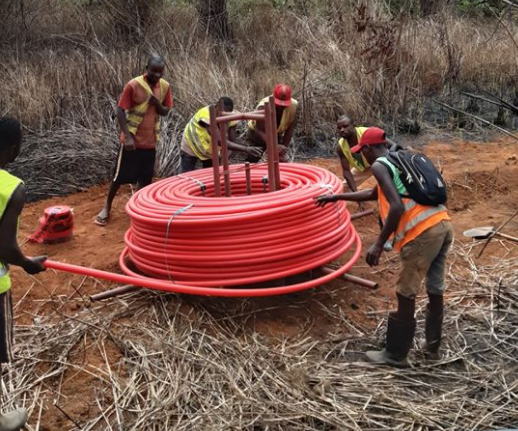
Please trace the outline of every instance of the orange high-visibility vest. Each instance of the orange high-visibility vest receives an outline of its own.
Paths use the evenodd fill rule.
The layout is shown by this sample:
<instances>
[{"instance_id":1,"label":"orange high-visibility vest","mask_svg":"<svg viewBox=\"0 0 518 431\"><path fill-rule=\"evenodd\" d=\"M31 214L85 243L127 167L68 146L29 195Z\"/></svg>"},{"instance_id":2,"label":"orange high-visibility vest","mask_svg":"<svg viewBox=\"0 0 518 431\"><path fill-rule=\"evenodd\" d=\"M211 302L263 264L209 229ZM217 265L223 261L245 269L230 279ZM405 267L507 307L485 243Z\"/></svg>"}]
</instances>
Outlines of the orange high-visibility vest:
<instances>
[{"instance_id":1,"label":"orange high-visibility vest","mask_svg":"<svg viewBox=\"0 0 518 431\"><path fill-rule=\"evenodd\" d=\"M450 220L446 207L442 205L436 206L428 206L422 205L409 198L402 198L405 210L400 220L397 228L392 237L394 250L400 251L402 247L419 236L420 234L444 220ZM378 201L381 217L384 224L390 209L390 205L380 186L378 184ZM394 165L384 158L384 162L388 162L392 170L394 182L399 193L403 190L405 190L400 178L397 170Z\"/></svg>"}]
</instances>

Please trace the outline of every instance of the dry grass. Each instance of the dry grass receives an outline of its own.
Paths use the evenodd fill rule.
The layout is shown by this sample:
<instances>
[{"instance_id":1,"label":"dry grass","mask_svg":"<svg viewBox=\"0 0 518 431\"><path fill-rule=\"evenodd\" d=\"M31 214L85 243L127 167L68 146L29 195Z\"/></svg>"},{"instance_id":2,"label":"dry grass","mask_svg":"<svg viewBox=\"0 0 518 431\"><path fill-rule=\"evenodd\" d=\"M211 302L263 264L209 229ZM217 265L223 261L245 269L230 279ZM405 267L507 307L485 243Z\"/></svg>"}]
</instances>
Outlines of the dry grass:
<instances>
[{"instance_id":1,"label":"dry grass","mask_svg":"<svg viewBox=\"0 0 518 431\"><path fill-rule=\"evenodd\" d=\"M323 340L311 335L312 321L301 322L297 335L278 339L254 333L247 321L273 310L249 307L248 300L234 302L234 311L224 315L216 300L194 300L165 294L135 293L86 308L76 313L65 313L67 296L51 297L55 313L35 317L34 325L17 328L18 354L22 359L12 367L8 382L15 397L7 401L10 407L15 401L31 410L30 429L93 430L289 430L486 430L516 426L518 422L518 347L516 343L518 328L518 260L501 258L493 265L477 265L473 258L478 249L458 246L454 248L449 270L449 296L445 321L444 357L438 362L425 361L417 349L412 354L413 368L404 370L373 366L362 362L360 353L383 337L384 316L378 312L379 324L375 333L350 321L343 310L322 301L322 312L344 330ZM276 307L297 306L297 302L288 301ZM304 300L316 301L317 290ZM44 423L51 411L54 423ZM80 396L82 408L73 407ZM419 329L423 327L422 315L419 311Z\"/></svg>"},{"instance_id":2,"label":"dry grass","mask_svg":"<svg viewBox=\"0 0 518 431\"><path fill-rule=\"evenodd\" d=\"M507 94L517 88L518 64L518 27L512 18L487 20L461 17L446 13L429 20L410 19L404 16L391 19L383 2L368 2L369 7L357 7L355 2L329 1L311 9L312 2L301 2L301 10L277 8L264 1L235 3L229 11L237 42L231 46L211 41L200 26L195 7L184 3L144 8L149 2L100 1L66 2L59 0L27 0L23 11L11 1L4 3L5 25L0 29L2 61L0 78L4 84L0 101L0 115L9 114L20 117L34 138L59 141L63 130L92 130L116 137L114 106L125 82L142 71L148 54L157 51L167 59L166 77L172 82L175 106L162 137L161 175L172 174L178 154L179 139L184 125L197 109L225 94L232 96L238 109L249 110L280 80L292 84L303 111L299 133L323 142L332 137L336 118L345 112L362 122L384 124L388 127L422 122L425 98L431 95L440 96L464 87L478 87ZM69 142L74 150L84 134ZM132 4L139 4L138 14Z\"/></svg>"}]
</instances>

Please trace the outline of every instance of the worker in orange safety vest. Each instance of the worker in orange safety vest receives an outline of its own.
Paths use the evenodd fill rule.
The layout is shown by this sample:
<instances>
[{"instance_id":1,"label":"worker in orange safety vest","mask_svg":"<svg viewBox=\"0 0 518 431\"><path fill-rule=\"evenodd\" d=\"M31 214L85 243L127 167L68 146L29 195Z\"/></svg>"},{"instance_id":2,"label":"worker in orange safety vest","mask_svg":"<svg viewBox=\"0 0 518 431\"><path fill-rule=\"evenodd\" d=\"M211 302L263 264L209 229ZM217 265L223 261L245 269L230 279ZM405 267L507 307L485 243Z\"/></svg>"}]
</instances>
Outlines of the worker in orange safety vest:
<instances>
[{"instance_id":1,"label":"worker in orange safety vest","mask_svg":"<svg viewBox=\"0 0 518 431\"><path fill-rule=\"evenodd\" d=\"M400 252L401 270L396 286L398 308L396 312L389 314L388 319L386 339L386 348L380 351L366 351L367 360L374 363L405 367L409 365L407 359L413 340L416 326L415 313L415 298L425 278L429 301L426 313L425 333L426 339L425 352L430 359L438 359L442 332L443 310L443 296L445 288L445 276L447 255L453 240L453 231L447 210L443 205L429 206L419 204L410 198L400 177L398 169L388 158L387 140L384 131L374 126L365 131L359 140L359 144L350 150L354 153L361 153L369 163L378 185L374 188L355 192L319 196L316 203L320 206L339 200L343 200L359 202L377 199L383 224L382 230L374 244L368 250L366 261L371 266L378 266L385 242L392 238L394 250Z\"/></svg>"}]
</instances>

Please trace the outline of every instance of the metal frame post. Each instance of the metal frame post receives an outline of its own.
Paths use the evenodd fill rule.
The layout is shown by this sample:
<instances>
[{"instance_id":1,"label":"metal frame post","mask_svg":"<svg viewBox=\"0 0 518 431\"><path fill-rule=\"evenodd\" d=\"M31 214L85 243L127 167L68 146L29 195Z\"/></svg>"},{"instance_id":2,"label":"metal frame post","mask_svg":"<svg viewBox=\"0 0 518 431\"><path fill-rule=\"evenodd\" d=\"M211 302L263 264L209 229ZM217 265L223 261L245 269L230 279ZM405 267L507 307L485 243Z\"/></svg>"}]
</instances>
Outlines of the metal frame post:
<instances>
[{"instance_id":1,"label":"metal frame post","mask_svg":"<svg viewBox=\"0 0 518 431\"><path fill-rule=\"evenodd\" d=\"M245 167L246 187L246 191L247 195L251 195L252 194L251 177L250 164L249 162L245 162Z\"/></svg>"},{"instance_id":2,"label":"metal frame post","mask_svg":"<svg viewBox=\"0 0 518 431\"><path fill-rule=\"evenodd\" d=\"M280 158L278 144L277 124L277 120L275 100L273 96L270 96L269 101L270 107L271 107L270 111L272 126L272 136L271 136L273 147L273 163L274 169L273 169L275 180L275 190L280 190Z\"/></svg>"},{"instance_id":3,"label":"metal frame post","mask_svg":"<svg viewBox=\"0 0 518 431\"><path fill-rule=\"evenodd\" d=\"M211 105L209 108L210 118L210 126L209 126L211 138L212 152L213 171L214 179L214 193L216 197L221 197L220 171L219 162L219 153L218 142L219 138L218 134L217 115L217 111L215 106Z\"/></svg>"},{"instance_id":4,"label":"metal frame post","mask_svg":"<svg viewBox=\"0 0 518 431\"><path fill-rule=\"evenodd\" d=\"M275 177L275 172L274 143L272 139L272 133L276 133L275 122L272 123L272 107L271 100L265 105L265 128L267 156L268 178L268 184L270 192L276 190Z\"/></svg>"}]
</instances>

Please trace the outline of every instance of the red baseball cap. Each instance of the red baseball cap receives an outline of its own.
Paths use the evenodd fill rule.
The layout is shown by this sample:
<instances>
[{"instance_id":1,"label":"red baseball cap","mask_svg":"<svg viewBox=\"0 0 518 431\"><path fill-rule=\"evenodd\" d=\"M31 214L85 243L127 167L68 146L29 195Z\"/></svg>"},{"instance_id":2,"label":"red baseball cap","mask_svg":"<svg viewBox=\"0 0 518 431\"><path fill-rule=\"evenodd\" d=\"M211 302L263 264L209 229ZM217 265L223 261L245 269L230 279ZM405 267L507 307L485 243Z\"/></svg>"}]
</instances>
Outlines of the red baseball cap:
<instances>
[{"instance_id":1,"label":"red baseball cap","mask_svg":"<svg viewBox=\"0 0 518 431\"><path fill-rule=\"evenodd\" d=\"M351 152L356 153L360 152L363 147L370 145L376 145L387 144L386 135L385 131L377 127L371 127L366 130L360 138L358 145L351 148Z\"/></svg>"},{"instance_id":2,"label":"red baseball cap","mask_svg":"<svg viewBox=\"0 0 518 431\"><path fill-rule=\"evenodd\" d=\"M291 105L291 99L292 91L291 87L285 84L277 84L274 89L274 93L275 104L279 106L286 106L286 107Z\"/></svg>"}]
</instances>

